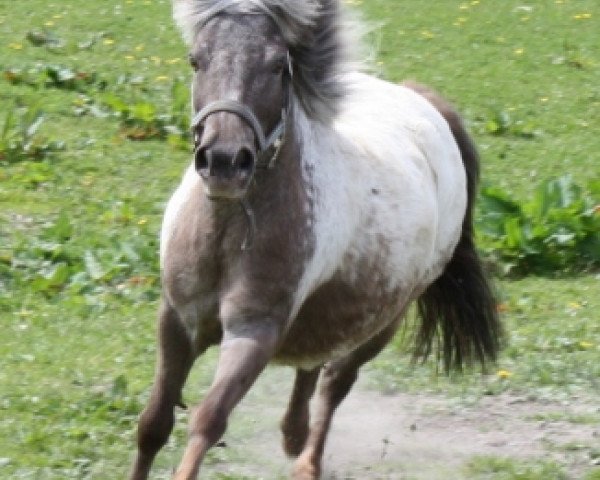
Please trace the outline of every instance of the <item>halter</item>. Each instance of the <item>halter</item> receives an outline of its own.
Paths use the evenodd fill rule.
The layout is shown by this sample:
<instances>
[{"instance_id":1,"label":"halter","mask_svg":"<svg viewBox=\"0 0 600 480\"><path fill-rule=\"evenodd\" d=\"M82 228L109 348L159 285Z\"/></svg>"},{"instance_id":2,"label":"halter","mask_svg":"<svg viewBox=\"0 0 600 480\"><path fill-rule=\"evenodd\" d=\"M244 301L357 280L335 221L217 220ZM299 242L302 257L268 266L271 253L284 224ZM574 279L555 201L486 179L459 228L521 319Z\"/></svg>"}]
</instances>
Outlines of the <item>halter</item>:
<instances>
[{"instance_id":1,"label":"halter","mask_svg":"<svg viewBox=\"0 0 600 480\"><path fill-rule=\"evenodd\" d=\"M236 114L244 120L252 129L258 144L258 151L256 167L270 169L274 167L285 134L287 111L285 107L282 110L281 117L278 123L268 137L266 137L261 125L252 111L245 105L234 100L219 100L211 102L194 115L191 124L192 130L197 127L210 115L217 112L227 112ZM275 148L273 155L269 158L268 152L271 147Z\"/></svg>"}]
</instances>

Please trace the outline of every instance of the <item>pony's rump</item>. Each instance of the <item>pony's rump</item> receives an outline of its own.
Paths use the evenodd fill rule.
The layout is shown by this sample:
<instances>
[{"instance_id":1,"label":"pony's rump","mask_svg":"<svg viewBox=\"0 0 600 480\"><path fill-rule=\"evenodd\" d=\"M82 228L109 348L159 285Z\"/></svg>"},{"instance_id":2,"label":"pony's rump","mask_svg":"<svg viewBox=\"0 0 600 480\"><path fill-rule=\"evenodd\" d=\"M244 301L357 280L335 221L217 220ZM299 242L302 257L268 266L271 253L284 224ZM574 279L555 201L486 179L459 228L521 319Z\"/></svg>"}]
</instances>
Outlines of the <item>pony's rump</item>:
<instances>
[{"instance_id":1,"label":"pony's rump","mask_svg":"<svg viewBox=\"0 0 600 480\"><path fill-rule=\"evenodd\" d=\"M484 365L487 360L495 361L498 353L502 331L497 311L496 300L475 247L473 225L473 208L476 195L479 175L479 155L459 115L449 103L434 91L422 85L412 82L404 82L405 86L417 92L425 98L437 109L447 122L458 146L465 169L467 180L467 205L463 222L461 236L450 261L441 275L426 290L417 301L418 316L421 322L416 337L415 358L423 360L430 355L434 341L438 340L440 356L447 371L454 367L460 369L464 363L470 364L475 360Z\"/></svg>"}]
</instances>

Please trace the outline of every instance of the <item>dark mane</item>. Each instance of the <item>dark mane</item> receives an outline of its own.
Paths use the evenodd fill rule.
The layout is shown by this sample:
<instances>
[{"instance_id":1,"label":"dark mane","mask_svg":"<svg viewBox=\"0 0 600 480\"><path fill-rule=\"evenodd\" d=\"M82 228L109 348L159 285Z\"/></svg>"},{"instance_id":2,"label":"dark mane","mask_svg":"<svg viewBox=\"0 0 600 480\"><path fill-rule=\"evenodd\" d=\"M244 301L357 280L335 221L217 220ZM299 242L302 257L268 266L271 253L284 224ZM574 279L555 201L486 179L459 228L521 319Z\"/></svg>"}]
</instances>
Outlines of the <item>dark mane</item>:
<instances>
[{"instance_id":1,"label":"dark mane","mask_svg":"<svg viewBox=\"0 0 600 480\"><path fill-rule=\"evenodd\" d=\"M293 79L294 93L308 115L313 119L328 120L336 111L338 101L345 91L339 77L344 61L344 44L342 37L341 7L338 0L307 0L303 1L291 0L173 0L174 18L181 29L186 43L191 44L198 31L206 21L216 14L223 12L269 15L280 28L289 48L293 63L294 72Z\"/></svg>"}]
</instances>

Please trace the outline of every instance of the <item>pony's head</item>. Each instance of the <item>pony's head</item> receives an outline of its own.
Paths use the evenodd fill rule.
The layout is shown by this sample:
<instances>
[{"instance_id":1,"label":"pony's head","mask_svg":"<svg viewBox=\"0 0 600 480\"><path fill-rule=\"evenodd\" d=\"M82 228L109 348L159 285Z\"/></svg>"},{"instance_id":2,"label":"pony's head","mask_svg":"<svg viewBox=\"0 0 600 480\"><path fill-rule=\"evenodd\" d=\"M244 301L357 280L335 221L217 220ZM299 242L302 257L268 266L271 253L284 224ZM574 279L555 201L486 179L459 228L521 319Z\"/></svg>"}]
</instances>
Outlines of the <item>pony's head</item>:
<instances>
[{"instance_id":1,"label":"pony's head","mask_svg":"<svg viewBox=\"0 0 600 480\"><path fill-rule=\"evenodd\" d=\"M195 145L195 165L210 198L240 199L244 196L252 180L256 168L261 165L270 166L283 139L288 108L294 98L308 116L320 120L331 118L342 90L335 76L339 60L339 44L337 36L337 0L309 0L302 2L291 0L174 0L174 15L190 48L189 59L194 72L192 91L194 117L192 123Z\"/></svg>"},{"instance_id":2,"label":"pony's head","mask_svg":"<svg viewBox=\"0 0 600 480\"><path fill-rule=\"evenodd\" d=\"M259 161L268 162L268 157L276 155L277 143L282 141L283 127L287 102L288 68L288 55L285 42L270 18L264 15L234 14L221 13L211 18L199 31L194 40L189 57L194 73L192 100L195 114L192 125L195 142L195 166L204 183L207 194L212 198L240 198L244 196Z\"/></svg>"}]
</instances>

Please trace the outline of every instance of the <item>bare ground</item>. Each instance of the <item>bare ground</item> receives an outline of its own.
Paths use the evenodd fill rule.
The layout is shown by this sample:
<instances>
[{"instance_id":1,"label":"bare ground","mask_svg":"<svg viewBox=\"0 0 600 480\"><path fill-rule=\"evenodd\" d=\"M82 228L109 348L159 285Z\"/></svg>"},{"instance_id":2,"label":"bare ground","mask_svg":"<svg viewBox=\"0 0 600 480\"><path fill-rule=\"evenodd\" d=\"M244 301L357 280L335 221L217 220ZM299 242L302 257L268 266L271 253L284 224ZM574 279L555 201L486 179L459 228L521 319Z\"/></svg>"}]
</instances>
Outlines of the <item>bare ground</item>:
<instances>
[{"instance_id":1,"label":"bare ground","mask_svg":"<svg viewBox=\"0 0 600 480\"><path fill-rule=\"evenodd\" d=\"M485 397L472 404L456 399L420 394L402 394L386 395L366 389L366 382L363 377L337 411L325 453L323 480L401 480L473 479L466 465L477 456L489 456L536 462L553 461L560 464L570 479L581 479L600 466L594 465L593 456L600 448L600 425L593 421L598 419L599 405L589 399L573 398L566 402L542 402L507 394ZM215 473L243 475L268 480L287 478L292 462L285 457L280 446L279 420L283 413L291 387L292 371L273 368L264 374L232 417L223 445L215 451L205 468L203 478L222 478ZM492 475L478 478L499 478Z\"/></svg>"}]
</instances>

